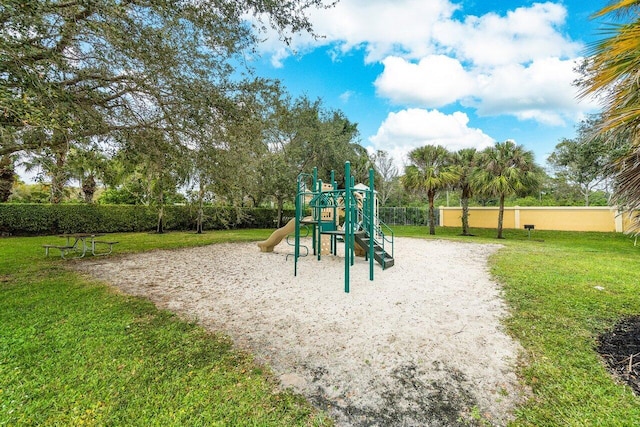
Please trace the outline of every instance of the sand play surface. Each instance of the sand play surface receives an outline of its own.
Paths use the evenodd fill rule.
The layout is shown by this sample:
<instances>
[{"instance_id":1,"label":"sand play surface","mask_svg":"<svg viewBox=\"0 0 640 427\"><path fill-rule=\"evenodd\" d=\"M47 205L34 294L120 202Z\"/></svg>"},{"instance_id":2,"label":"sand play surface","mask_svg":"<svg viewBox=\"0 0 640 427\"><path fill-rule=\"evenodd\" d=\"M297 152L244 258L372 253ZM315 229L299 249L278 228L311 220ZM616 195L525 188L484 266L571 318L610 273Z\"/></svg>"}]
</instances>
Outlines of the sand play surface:
<instances>
[{"instance_id":1,"label":"sand play surface","mask_svg":"<svg viewBox=\"0 0 640 427\"><path fill-rule=\"evenodd\" d=\"M126 293L148 298L161 308L171 310L210 329L226 331L239 347L251 351L259 361L269 366L285 387L292 387L330 415L338 426L444 426L467 425L479 414L494 425L505 425L514 406L521 398L521 389L513 372L519 348L503 331L499 320L506 315L499 287L489 276L486 260L500 245L459 243L447 241L397 238L395 250L395 266L384 271L376 264L374 281L369 281L369 263L360 257L351 269L351 293L344 294L344 258L325 255L320 262L313 255L299 260L297 278L293 274L293 248L282 241L272 253L261 253L255 243L218 244L205 247L89 259L75 264L76 268L106 281Z\"/></svg>"}]
</instances>

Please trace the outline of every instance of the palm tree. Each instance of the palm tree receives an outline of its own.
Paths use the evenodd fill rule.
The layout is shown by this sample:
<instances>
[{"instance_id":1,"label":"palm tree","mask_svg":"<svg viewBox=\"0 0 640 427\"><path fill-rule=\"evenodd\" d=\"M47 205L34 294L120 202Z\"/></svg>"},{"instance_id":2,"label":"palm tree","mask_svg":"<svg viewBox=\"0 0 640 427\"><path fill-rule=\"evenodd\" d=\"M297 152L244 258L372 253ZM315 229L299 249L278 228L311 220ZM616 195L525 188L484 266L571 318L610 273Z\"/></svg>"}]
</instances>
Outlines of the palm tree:
<instances>
[{"instance_id":1,"label":"palm tree","mask_svg":"<svg viewBox=\"0 0 640 427\"><path fill-rule=\"evenodd\" d=\"M503 142L498 142L492 147L487 148L480 153L479 160L479 166L472 174L471 181L478 193L499 197L498 238L503 239L504 197L535 189L539 184L540 169L534 162L533 152L524 149L510 140Z\"/></svg>"},{"instance_id":2,"label":"palm tree","mask_svg":"<svg viewBox=\"0 0 640 427\"><path fill-rule=\"evenodd\" d=\"M69 151L69 144L65 141L44 147L39 152L34 150L29 153L22 164L27 172L37 171L36 179L41 182L50 180L50 203L55 204L60 204L69 193L66 185L71 177L69 172L67 163Z\"/></svg>"},{"instance_id":3,"label":"palm tree","mask_svg":"<svg viewBox=\"0 0 640 427\"><path fill-rule=\"evenodd\" d=\"M614 140L623 138L631 142L631 147L625 155L612 163L616 181L613 198L620 203L625 203L629 210L640 208L640 80L637 73L640 68L640 50L637 45L640 38L639 0L617 0L596 13L595 17L612 16L619 20L609 25L602 32L606 37L592 45L585 69L586 78L580 84L582 88L582 96L597 95L604 101L603 123L598 130L598 136Z\"/></svg>"},{"instance_id":4,"label":"palm tree","mask_svg":"<svg viewBox=\"0 0 640 427\"><path fill-rule=\"evenodd\" d=\"M91 147L79 145L70 149L68 157L67 166L70 176L77 179L80 183L83 196L85 203L93 203L93 199L98 185L96 179L101 179L107 164L107 159L104 154L100 152L96 146Z\"/></svg>"},{"instance_id":5,"label":"palm tree","mask_svg":"<svg viewBox=\"0 0 640 427\"><path fill-rule=\"evenodd\" d=\"M462 223L462 236L470 236L469 227L469 201L473 194L473 187L471 181L471 177L473 172L477 166L478 158L478 151L474 148L465 148L454 153L452 157L452 163L457 170L459 177L458 182L454 185L461 190L461 199L460 199L462 211L461 221Z\"/></svg>"},{"instance_id":6,"label":"palm tree","mask_svg":"<svg viewBox=\"0 0 640 427\"><path fill-rule=\"evenodd\" d=\"M595 17L615 14L623 22L611 24L601 32L608 37L597 42L592 45L586 67L587 79L581 83L583 87L583 96L591 94L603 95L605 104L604 124L602 130L638 129L640 125L640 82L638 82L638 68L640 64L640 53L637 42L640 37L640 22L637 18L640 7L640 0L620 0L609 5L596 13ZM626 16L633 17L629 22L624 22Z\"/></svg>"},{"instance_id":7,"label":"palm tree","mask_svg":"<svg viewBox=\"0 0 640 427\"><path fill-rule=\"evenodd\" d=\"M413 150L409 153L409 160L411 164L405 168L405 174L402 178L402 182L405 189L421 192L426 192L429 205L429 220L430 234L435 236L435 219L434 200L437 192L455 183L459 178L458 173L451 163L451 153L442 146L427 145Z\"/></svg>"}]
</instances>

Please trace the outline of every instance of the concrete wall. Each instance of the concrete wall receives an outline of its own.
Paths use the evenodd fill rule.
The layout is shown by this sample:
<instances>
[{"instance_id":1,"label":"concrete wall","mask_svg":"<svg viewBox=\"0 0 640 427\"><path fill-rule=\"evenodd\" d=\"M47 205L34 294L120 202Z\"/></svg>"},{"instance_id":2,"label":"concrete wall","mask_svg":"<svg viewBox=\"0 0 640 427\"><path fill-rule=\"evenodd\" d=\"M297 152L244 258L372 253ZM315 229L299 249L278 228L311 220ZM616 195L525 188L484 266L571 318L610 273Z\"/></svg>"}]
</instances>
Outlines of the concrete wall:
<instances>
[{"instance_id":1,"label":"concrete wall","mask_svg":"<svg viewBox=\"0 0 640 427\"><path fill-rule=\"evenodd\" d=\"M590 231L613 232L628 232L631 228L631 220L628 215L619 215L616 208L608 207L505 207L503 225L504 229L522 229L525 224L532 224L538 230ZM469 223L471 227L486 228L497 228L499 207L469 207ZM450 227L461 226L461 207L440 207L440 225Z\"/></svg>"}]
</instances>

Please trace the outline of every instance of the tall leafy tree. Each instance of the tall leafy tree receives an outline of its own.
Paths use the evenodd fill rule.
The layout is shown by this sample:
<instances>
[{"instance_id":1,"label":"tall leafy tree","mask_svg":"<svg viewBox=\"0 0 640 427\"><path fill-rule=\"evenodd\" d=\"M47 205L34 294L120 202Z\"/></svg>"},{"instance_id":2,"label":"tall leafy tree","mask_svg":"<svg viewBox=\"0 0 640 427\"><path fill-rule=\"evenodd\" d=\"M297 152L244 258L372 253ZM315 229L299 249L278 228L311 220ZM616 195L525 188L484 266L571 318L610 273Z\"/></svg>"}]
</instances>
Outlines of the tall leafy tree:
<instances>
[{"instance_id":1,"label":"tall leafy tree","mask_svg":"<svg viewBox=\"0 0 640 427\"><path fill-rule=\"evenodd\" d=\"M257 168L258 173L254 181L256 185L255 192L260 200L267 198L275 199L277 210L277 226L281 227L283 220L283 211L285 202L294 198L296 190L296 178L305 164L299 145L292 142L307 139L305 129L316 124L316 108L309 109L307 102L297 102L293 105L290 98L281 91L274 91L262 111L260 123L261 127L261 149L256 153L258 157Z\"/></svg>"},{"instance_id":2,"label":"tall leafy tree","mask_svg":"<svg viewBox=\"0 0 640 427\"><path fill-rule=\"evenodd\" d=\"M640 38L640 0L617 0L602 9L594 16L612 18L612 22L601 31L605 37L591 46L585 69L586 76L581 82L584 96L595 94L603 100L602 123L598 130L599 136L606 140L627 139L632 147L614 163L615 181L614 195L618 203L625 204L631 211L640 208L640 80L637 73L640 68L640 50L637 43Z\"/></svg>"},{"instance_id":3,"label":"tall leafy tree","mask_svg":"<svg viewBox=\"0 0 640 427\"><path fill-rule=\"evenodd\" d=\"M318 169L318 176L327 181L332 170L339 186L344 184L344 165L347 160L352 164L352 173L358 182L366 182L370 165L368 154L365 148L359 144L357 125L349 121L341 111L324 109L321 99L313 101L304 96L294 100L280 99L265 128L264 139L266 153L261 160L259 181L265 194L275 198L281 214L284 201L294 199L296 188L296 178L300 172L311 173L314 167Z\"/></svg>"},{"instance_id":4,"label":"tall leafy tree","mask_svg":"<svg viewBox=\"0 0 640 427\"><path fill-rule=\"evenodd\" d=\"M156 207L158 211L158 217L156 230L159 234L164 232L165 222L165 208L169 195L175 194L176 188L186 183L191 160L183 147L167 139L167 135L161 132L145 131L130 136L127 140L127 148L120 153L124 162L125 161L145 186L146 200L148 204Z\"/></svg>"},{"instance_id":5,"label":"tall leafy tree","mask_svg":"<svg viewBox=\"0 0 640 427\"><path fill-rule=\"evenodd\" d=\"M628 145L624 143L614 145L612 141L608 143L598 136L597 132L593 132L598 122L592 119L587 121L583 121L578 128L577 138L571 139L564 138L556 146L554 150L547 159L548 163L553 167L557 177L578 188L583 197L585 206L589 206L591 193L596 189L604 189L611 175L610 165L623 155L628 149Z\"/></svg>"},{"instance_id":6,"label":"tall leafy tree","mask_svg":"<svg viewBox=\"0 0 640 427\"><path fill-rule=\"evenodd\" d=\"M165 140L182 147L201 133L201 122L216 123L228 114L228 107L239 91L250 90L250 85L237 83L234 60L251 49L260 37L255 30L272 26L286 39L289 32L312 31L306 13L310 8L325 7L324 0L207 0L195 2L116 0L65 1L59 0L7 0L0 4L0 149L0 156L13 153L44 153L54 157L58 170L52 177L53 200L57 200L64 181L66 155L71 147L88 137L108 135L111 141L125 141L129 135L144 132L162 133ZM246 20L253 15L257 24L253 27Z\"/></svg>"},{"instance_id":7,"label":"tall leafy tree","mask_svg":"<svg viewBox=\"0 0 640 427\"><path fill-rule=\"evenodd\" d=\"M293 200L296 192L296 177L307 164L302 153L303 147L303 141L307 140L313 132L306 133L307 128L317 129L316 114L317 110L313 108L309 109L307 104L296 103L296 108L291 108L291 100L287 97L278 97L273 104L274 108L264 116L263 141L263 153L260 157L258 169L259 173L256 182L259 187L258 192L268 198L274 199L277 207L277 226L282 227L284 203L288 200Z\"/></svg>"},{"instance_id":8,"label":"tall leafy tree","mask_svg":"<svg viewBox=\"0 0 640 427\"><path fill-rule=\"evenodd\" d=\"M394 164L394 159L389 153L383 150L378 150L371 155L371 160L375 168L379 182L376 182L376 189L378 192L378 198L382 206L385 206L390 196L397 186L398 169Z\"/></svg>"},{"instance_id":9,"label":"tall leafy tree","mask_svg":"<svg viewBox=\"0 0 640 427\"><path fill-rule=\"evenodd\" d=\"M255 205L259 204L263 194L260 182L263 178L260 169L261 159L266 153L264 132L269 126L269 120L283 90L278 83L257 80L250 83L250 87L238 92L226 108L227 114L215 123L208 123L205 116L200 124L202 132L191 137L189 144L189 150L192 166L189 175L189 184L192 189L192 201L197 205L198 213L197 230L201 233L202 227L205 201L214 203L224 203L236 208L234 218L240 222L244 216L244 211L240 208L249 197ZM216 217L217 222L232 225L229 221L232 215Z\"/></svg>"},{"instance_id":10,"label":"tall leafy tree","mask_svg":"<svg viewBox=\"0 0 640 427\"><path fill-rule=\"evenodd\" d=\"M329 177L331 170L335 171L335 178L338 183L344 183L344 163L349 160L352 165L352 171L357 180L361 182L368 176L369 157L365 149L359 143L359 133L356 123L350 122L343 112L336 110L327 110L322 104L322 99L311 100L304 95L283 108L286 109L279 124L281 138L288 145L288 149L297 166L299 172L310 172L314 167L318 169L318 174L323 177Z\"/></svg>"},{"instance_id":11,"label":"tall leafy tree","mask_svg":"<svg viewBox=\"0 0 640 427\"><path fill-rule=\"evenodd\" d=\"M461 219L462 231L462 236L467 236L471 235L469 229L469 202L473 194L472 175L478 165L478 151L474 148L464 148L452 154L452 165L456 168L458 176L458 181L454 184L461 192L460 200L462 211Z\"/></svg>"},{"instance_id":12,"label":"tall leafy tree","mask_svg":"<svg viewBox=\"0 0 640 427\"><path fill-rule=\"evenodd\" d=\"M583 143L577 139L571 139L563 138L555 147L555 149L547 159L548 162L553 168L557 177L578 188L583 199L585 206L589 206L589 197L593 190L603 182L606 177L605 171L606 163L606 147L599 143L593 144Z\"/></svg>"},{"instance_id":13,"label":"tall leafy tree","mask_svg":"<svg viewBox=\"0 0 640 427\"><path fill-rule=\"evenodd\" d=\"M291 163L286 151L270 152L262 156L260 164L260 177L259 181L264 192L274 198L276 202L277 212L277 227L282 226L283 220L283 211L285 201L292 200L296 192L296 170Z\"/></svg>"},{"instance_id":14,"label":"tall leafy tree","mask_svg":"<svg viewBox=\"0 0 640 427\"><path fill-rule=\"evenodd\" d=\"M435 225L436 221L435 214L434 202L437 192L451 186L457 182L459 178L459 173L452 164L451 159L451 153L442 146L427 145L411 151L408 156L410 164L405 169L405 174L402 180L403 185L406 189L420 193L426 194L428 200L429 222L429 233L435 236Z\"/></svg>"},{"instance_id":15,"label":"tall leafy tree","mask_svg":"<svg viewBox=\"0 0 640 427\"><path fill-rule=\"evenodd\" d=\"M479 159L479 166L472 174L471 181L478 193L498 197L499 201L498 231L497 238L503 239L503 226L505 197L530 191L536 188L539 183L541 171L534 161L533 152L526 150L521 146L510 140L503 142L497 142L494 146L481 151Z\"/></svg>"}]
</instances>

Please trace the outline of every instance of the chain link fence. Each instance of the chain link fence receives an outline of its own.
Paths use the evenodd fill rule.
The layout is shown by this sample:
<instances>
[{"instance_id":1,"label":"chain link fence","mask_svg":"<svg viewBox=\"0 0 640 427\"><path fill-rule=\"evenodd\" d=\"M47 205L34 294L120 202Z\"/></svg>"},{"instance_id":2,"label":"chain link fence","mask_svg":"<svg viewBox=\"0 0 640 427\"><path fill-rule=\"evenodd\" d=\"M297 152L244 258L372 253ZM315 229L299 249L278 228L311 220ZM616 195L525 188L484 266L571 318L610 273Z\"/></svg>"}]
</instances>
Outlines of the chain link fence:
<instances>
[{"instance_id":1,"label":"chain link fence","mask_svg":"<svg viewBox=\"0 0 640 427\"><path fill-rule=\"evenodd\" d=\"M399 225L409 225L428 226L428 208L416 207L378 207L378 215L381 221L390 226ZM439 209L435 209L436 226L439 226Z\"/></svg>"}]
</instances>

